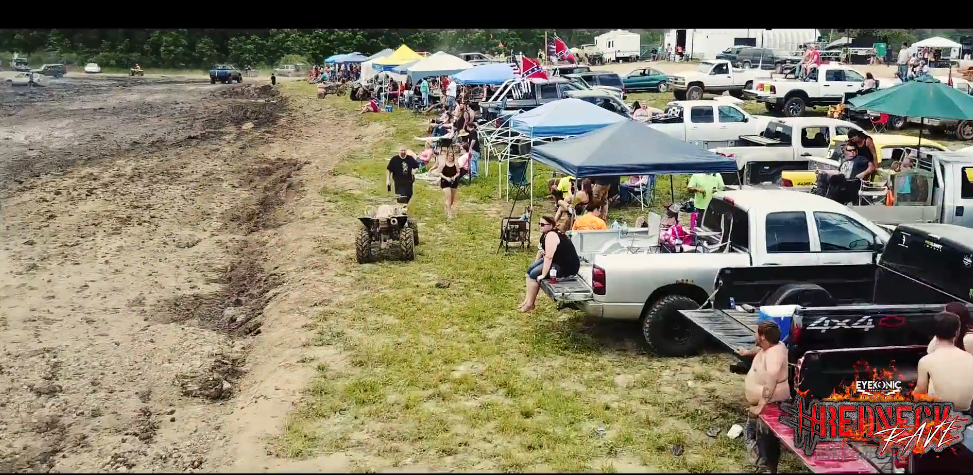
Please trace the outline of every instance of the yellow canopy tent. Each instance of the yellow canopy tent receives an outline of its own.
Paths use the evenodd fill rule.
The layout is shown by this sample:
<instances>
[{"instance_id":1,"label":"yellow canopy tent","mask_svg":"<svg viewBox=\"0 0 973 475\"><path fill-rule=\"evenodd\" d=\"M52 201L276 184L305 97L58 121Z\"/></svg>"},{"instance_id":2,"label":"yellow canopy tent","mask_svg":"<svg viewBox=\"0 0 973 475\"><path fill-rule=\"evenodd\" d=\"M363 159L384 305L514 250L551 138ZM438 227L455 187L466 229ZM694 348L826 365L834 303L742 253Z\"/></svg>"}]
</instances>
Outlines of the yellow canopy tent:
<instances>
[{"instance_id":1,"label":"yellow canopy tent","mask_svg":"<svg viewBox=\"0 0 973 475\"><path fill-rule=\"evenodd\" d=\"M424 58L405 45L402 45L394 52L392 54L374 61L373 68L380 69L383 71L388 71L397 66L412 62L418 61Z\"/></svg>"}]
</instances>

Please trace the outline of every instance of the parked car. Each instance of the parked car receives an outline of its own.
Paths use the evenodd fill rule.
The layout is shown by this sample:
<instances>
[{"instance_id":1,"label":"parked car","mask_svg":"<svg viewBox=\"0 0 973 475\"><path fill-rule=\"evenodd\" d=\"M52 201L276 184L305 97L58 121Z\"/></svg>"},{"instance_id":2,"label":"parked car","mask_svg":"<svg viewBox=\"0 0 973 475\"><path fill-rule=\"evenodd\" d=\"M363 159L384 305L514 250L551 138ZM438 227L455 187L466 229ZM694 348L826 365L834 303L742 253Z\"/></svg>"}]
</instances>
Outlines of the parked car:
<instances>
[{"instance_id":1,"label":"parked car","mask_svg":"<svg viewBox=\"0 0 973 475\"><path fill-rule=\"evenodd\" d=\"M788 51L769 49L771 48L757 48L750 47L743 48L737 53L736 58L733 62L734 66L741 67L745 69L758 68L764 70L774 70L778 72L782 72L785 66L799 64L802 58L799 56L795 56Z\"/></svg>"},{"instance_id":2,"label":"parked car","mask_svg":"<svg viewBox=\"0 0 973 475\"><path fill-rule=\"evenodd\" d=\"M789 118L803 116L807 106L823 106L834 105L842 102L846 93L855 93L862 90L865 78L863 74L850 67L838 64L823 64L819 67L812 68L805 80L770 80L757 83L755 88L748 88L744 92L744 98L753 99L764 103L768 111L776 110Z\"/></svg>"},{"instance_id":3,"label":"parked car","mask_svg":"<svg viewBox=\"0 0 973 475\"><path fill-rule=\"evenodd\" d=\"M555 77L568 74L587 73L591 71L590 66L576 65L559 65L546 67L544 69L550 77Z\"/></svg>"},{"instance_id":4,"label":"parked car","mask_svg":"<svg viewBox=\"0 0 973 475\"><path fill-rule=\"evenodd\" d=\"M722 60L702 61L694 71L669 76L669 84L676 100L698 100L703 98L704 93L720 95L727 91L735 97L742 97L744 90L751 89L756 82L762 79L771 79L770 73L758 70L748 70L732 68L729 61Z\"/></svg>"},{"instance_id":5,"label":"parked car","mask_svg":"<svg viewBox=\"0 0 973 475\"><path fill-rule=\"evenodd\" d=\"M733 46L716 55L714 59L731 61L731 63L735 64L739 53L743 48L748 48L748 46Z\"/></svg>"},{"instance_id":6,"label":"parked car","mask_svg":"<svg viewBox=\"0 0 973 475\"><path fill-rule=\"evenodd\" d=\"M715 290L718 272L725 267L812 266L825 270L832 265L836 274L844 266L872 265L891 235L888 231L836 202L822 196L779 190L750 190L724 191L713 197L700 223L699 245L709 252L656 253L657 245L648 245L643 249L630 245L610 254L598 253L583 262L578 277L541 282L542 289L558 303L580 306L589 317L609 319L640 321L645 342L657 354L664 356L683 356L697 353L701 346L700 332L692 330L680 311L698 309ZM820 236L823 232L836 237L825 240L835 246L826 253L822 252ZM818 224L826 217L830 225L827 229ZM586 254L586 249L578 249L579 255Z\"/></svg>"},{"instance_id":7,"label":"parked car","mask_svg":"<svg viewBox=\"0 0 973 475\"><path fill-rule=\"evenodd\" d=\"M767 124L765 129L758 135L742 135L736 143L726 147L718 147L711 150L716 153L735 158L741 175L747 184L774 183L788 170L807 170L812 156L824 156L833 137L846 136L850 130L862 130L859 126L853 123L836 119L821 117L774 119ZM726 184L738 183L737 174L723 174Z\"/></svg>"},{"instance_id":8,"label":"parked car","mask_svg":"<svg viewBox=\"0 0 973 475\"><path fill-rule=\"evenodd\" d=\"M669 90L669 75L653 68L640 68L632 71L625 75L623 79L623 83L627 92L651 91L666 92Z\"/></svg>"},{"instance_id":9,"label":"parked car","mask_svg":"<svg viewBox=\"0 0 973 475\"><path fill-rule=\"evenodd\" d=\"M64 64L43 64L42 66L32 71L34 73L55 78L60 78L67 74L67 70Z\"/></svg>"},{"instance_id":10,"label":"parked car","mask_svg":"<svg viewBox=\"0 0 973 475\"><path fill-rule=\"evenodd\" d=\"M101 73L101 67L96 63L87 63L84 68L85 73L94 74Z\"/></svg>"},{"instance_id":11,"label":"parked car","mask_svg":"<svg viewBox=\"0 0 973 475\"><path fill-rule=\"evenodd\" d=\"M305 65L301 64L290 64L288 65L282 65L274 69L274 74L279 77L299 77L303 75L307 74L308 69Z\"/></svg>"},{"instance_id":12,"label":"parked car","mask_svg":"<svg viewBox=\"0 0 973 475\"><path fill-rule=\"evenodd\" d=\"M679 140L690 142L707 149L722 146L728 146L739 141L741 136L755 135L764 131L767 125L774 118L767 116L752 116L737 105L715 100L701 100L697 101L674 101L667 104L664 114L655 116L646 122L647 126Z\"/></svg>"},{"instance_id":13,"label":"parked car","mask_svg":"<svg viewBox=\"0 0 973 475\"><path fill-rule=\"evenodd\" d=\"M614 94L604 90L596 89L584 90L566 91L565 96L569 98L574 98L586 101L602 108L626 117L631 118L632 112L626 104Z\"/></svg>"},{"instance_id":14,"label":"parked car","mask_svg":"<svg viewBox=\"0 0 973 475\"><path fill-rule=\"evenodd\" d=\"M592 72L567 74L561 76L570 79L579 79L593 89L601 89L613 94L624 100L626 96L626 89L621 79L617 73L605 71L590 71Z\"/></svg>"}]
</instances>

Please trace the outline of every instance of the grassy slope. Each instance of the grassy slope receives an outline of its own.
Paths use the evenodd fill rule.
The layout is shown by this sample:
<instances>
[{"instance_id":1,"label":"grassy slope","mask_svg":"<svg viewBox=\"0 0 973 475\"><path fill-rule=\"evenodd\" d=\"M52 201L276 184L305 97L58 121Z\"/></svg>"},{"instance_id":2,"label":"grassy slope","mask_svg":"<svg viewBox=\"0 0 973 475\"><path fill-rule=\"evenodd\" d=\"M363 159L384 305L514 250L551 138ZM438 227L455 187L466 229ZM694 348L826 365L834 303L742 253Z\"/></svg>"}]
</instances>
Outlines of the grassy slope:
<instances>
[{"instance_id":1,"label":"grassy slope","mask_svg":"<svg viewBox=\"0 0 973 475\"><path fill-rule=\"evenodd\" d=\"M396 466L465 470L737 471L746 468L741 441L704 435L711 426L725 433L733 423L743 423L742 377L726 373L728 358L722 354L680 359L657 358L640 351L638 326L587 323L572 311L558 311L543 296L534 314L522 315L515 310L523 295L523 271L535 252L496 254L499 217L510 209L506 201L497 201L496 167L488 178L460 188L460 216L451 222L444 219L439 189L419 184L409 213L420 222L421 243L415 262L390 261L355 267L348 280L361 286L352 290L353 304L329 309L319 316L316 345L338 348L347 358L321 365L305 404L290 417L285 433L271 443L279 456L303 457L332 453L358 454L358 468L364 471ZM356 215L367 205L389 202L382 182L386 161L399 143L416 144L412 137L424 135L423 122L408 112L363 115L361 125L378 123L388 128L388 137L369 153L345 157L334 182L320 189L343 214ZM353 234L345 242L330 243L327 252L352 260ZM286 94L312 95L314 89L303 83L287 83L283 88ZM342 97L325 100L350 111L358 105ZM361 184L352 192L340 184L350 179ZM677 457L671 451L678 444L686 451ZM448 288L436 288L441 280L449 283ZM781 469L796 468L791 460Z\"/></svg>"}]
</instances>

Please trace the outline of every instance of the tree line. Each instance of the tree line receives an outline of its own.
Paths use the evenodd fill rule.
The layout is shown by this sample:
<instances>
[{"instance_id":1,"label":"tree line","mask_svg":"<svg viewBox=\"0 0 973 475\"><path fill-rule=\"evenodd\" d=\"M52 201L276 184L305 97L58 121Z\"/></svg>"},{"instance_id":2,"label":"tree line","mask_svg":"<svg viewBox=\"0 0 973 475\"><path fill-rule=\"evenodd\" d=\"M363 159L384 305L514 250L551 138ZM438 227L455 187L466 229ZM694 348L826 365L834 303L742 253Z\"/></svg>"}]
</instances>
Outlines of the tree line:
<instances>
[{"instance_id":1,"label":"tree line","mask_svg":"<svg viewBox=\"0 0 973 475\"><path fill-rule=\"evenodd\" d=\"M0 59L9 60L13 53L28 57L31 63L49 63L82 64L93 61L104 67L128 68L137 63L146 68L207 68L216 63L228 62L243 68L247 64L256 67L276 65L284 56L305 58L310 64L322 64L327 56L356 51L369 54L404 44L418 51L478 52L491 53L519 51L533 55L544 46L545 29L495 29L431 30L409 29L376 30L294 29L186 29L164 30L126 29L55 29L51 30L11 29L0 31ZM594 37L609 30L601 29L567 29L556 31L557 35L571 47L593 42ZM643 35L643 43L661 40L661 30L633 30ZM555 31L547 30L550 39Z\"/></svg>"}]
</instances>

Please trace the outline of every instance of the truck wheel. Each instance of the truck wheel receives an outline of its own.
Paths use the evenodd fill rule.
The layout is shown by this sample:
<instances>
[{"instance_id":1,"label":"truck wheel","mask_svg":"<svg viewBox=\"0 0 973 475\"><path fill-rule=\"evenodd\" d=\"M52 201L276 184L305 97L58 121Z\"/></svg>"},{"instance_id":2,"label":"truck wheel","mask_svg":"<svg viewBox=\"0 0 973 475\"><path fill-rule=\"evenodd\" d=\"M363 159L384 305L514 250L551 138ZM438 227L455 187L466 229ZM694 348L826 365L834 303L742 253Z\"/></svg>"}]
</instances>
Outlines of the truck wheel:
<instances>
[{"instance_id":1,"label":"truck wheel","mask_svg":"<svg viewBox=\"0 0 973 475\"><path fill-rule=\"evenodd\" d=\"M649 349L660 356L680 357L695 355L699 350L707 335L697 328L687 319L678 313L679 310L694 310L700 307L699 303L688 297L681 295L668 295L655 302L645 310L642 321L642 328L644 339Z\"/></svg>"},{"instance_id":2,"label":"truck wheel","mask_svg":"<svg viewBox=\"0 0 973 475\"><path fill-rule=\"evenodd\" d=\"M412 230L414 245L417 246L420 244L419 238L419 234L418 225L414 222L410 222L410 226Z\"/></svg>"},{"instance_id":3,"label":"truck wheel","mask_svg":"<svg viewBox=\"0 0 973 475\"><path fill-rule=\"evenodd\" d=\"M211 79L211 84L215 84L216 83L216 79L213 77L209 78Z\"/></svg>"},{"instance_id":4,"label":"truck wheel","mask_svg":"<svg viewBox=\"0 0 973 475\"><path fill-rule=\"evenodd\" d=\"M907 122L907 118L900 116L890 116L888 127L893 130L900 130L904 128Z\"/></svg>"},{"instance_id":5,"label":"truck wheel","mask_svg":"<svg viewBox=\"0 0 973 475\"><path fill-rule=\"evenodd\" d=\"M667 92L668 90L668 85L666 81L664 81L659 83L658 88L658 92L663 93Z\"/></svg>"},{"instance_id":6,"label":"truck wheel","mask_svg":"<svg viewBox=\"0 0 973 475\"><path fill-rule=\"evenodd\" d=\"M674 90L673 95L676 100L686 100L686 91Z\"/></svg>"},{"instance_id":7,"label":"truck wheel","mask_svg":"<svg viewBox=\"0 0 973 475\"><path fill-rule=\"evenodd\" d=\"M363 264L371 262L374 260L374 255L372 247L371 237L368 229L361 227L356 238L356 259L359 264Z\"/></svg>"},{"instance_id":8,"label":"truck wheel","mask_svg":"<svg viewBox=\"0 0 973 475\"><path fill-rule=\"evenodd\" d=\"M805 101L800 97L792 97L785 102L783 109L784 115L787 117L800 117L804 115L806 107Z\"/></svg>"},{"instance_id":9,"label":"truck wheel","mask_svg":"<svg viewBox=\"0 0 973 475\"><path fill-rule=\"evenodd\" d=\"M415 236L414 231L404 229L399 235L399 246L401 254L401 258L404 260L411 261L415 259L415 242L414 238Z\"/></svg>"},{"instance_id":10,"label":"truck wheel","mask_svg":"<svg viewBox=\"0 0 973 475\"><path fill-rule=\"evenodd\" d=\"M744 69L749 69L753 66L752 65L750 61L744 61L743 63L742 61L741 67Z\"/></svg>"},{"instance_id":11,"label":"truck wheel","mask_svg":"<svg viewBox=\"0 0 973 475\"><path fill-rule=\"evenodd\" d=\"M968 141L973 140L973 121L966 120L960 122L957 126L956 130L956 134L957 138L961 140Z\"/></svg>"},{"instance_id":12,"label":"truck wheel","mask_svg":"<svg viewBox=\"0 0 973 475\"><path fill-rule=\"evenodd\" d=\"M686 96L688 100L701 100L703 97L703 88L699 86L693 85L688 88L686 92Z\"/></svg>"}]
</instances>

